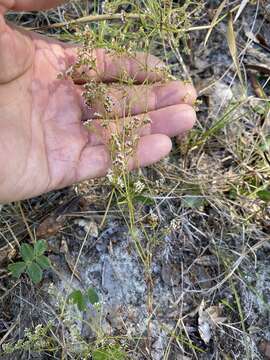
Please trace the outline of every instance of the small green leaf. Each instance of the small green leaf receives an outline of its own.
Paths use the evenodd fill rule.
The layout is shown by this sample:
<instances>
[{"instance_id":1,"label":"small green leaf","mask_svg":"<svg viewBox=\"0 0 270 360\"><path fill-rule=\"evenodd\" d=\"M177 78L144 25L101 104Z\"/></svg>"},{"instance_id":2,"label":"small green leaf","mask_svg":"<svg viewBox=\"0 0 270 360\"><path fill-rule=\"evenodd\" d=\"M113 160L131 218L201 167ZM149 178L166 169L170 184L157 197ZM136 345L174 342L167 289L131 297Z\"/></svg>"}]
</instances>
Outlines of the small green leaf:
<instances>
[{"instance_id":1,"label":"small green leaf","mask_svg":"<svg viewBox=\"0 0 270 360\"><path fill-rule=\"evenodd\" d=\"M34 255L34 250L32 246L26 243L23 243L21 246L20 252L22 257L25 262L30 262L34 259L35 253Z\"/></svg>"},{"instance_id":2,"label":"small green leaf","mask_svg":"<svg viewBox=\"0 0 270 360\"><path fill-rule=\"evenodd\" d=\"M266 202L270 202L270 190L261 190L257 192L258 197L262 200Z\"/></svg>"},{"instance_id":3,"label":"small green leaf","mask_svg":"<svg viewBox=\"0 0 270 360\"><path fill-rule=\"evenodd\" d=\"M40 255L44 254L44 253L47 249L47 243L43 240L38 240L34 245L34 251L36 256L40 256Z\"/></svg>"},{"instance_id":4,"label":"small green leaf","mask_svg":"<svg viewBox=\"0 0 270 360\"><path fill-rule=\"evenodd\" d=\"M109 360L108 356L109 354L105 351L107 350L98 349L93 351L92 356L93 360Z\"/></svg>"},{"instance_id":5,"label":"small green leaf","mask_svg":"<svg viewBox=\"0 0 270 360\"><path fill-rule=\"evenodd\" d=\"M36 261L43 270L48 269L52 267L52 265L49 259L49 258L44 255L40 255L40 256L36 258Z\"/></svg>"},{"instance_id":6,"label":"small green leaf","mask_svg":"<svg viewBox=\"0 0 270 360\"><path fill-rule=\"evenodd\" d=\"M235 310L229 303L227 299L222 299L221 302L223 305L227 306L230 310L234 312Z\"/></svg>"},{"instance_id":7,"label":"small green leaf","mask_svg":"<svg viewBox=\"0 0 270 360\"><path fill-rule=\"evenodd\" d=\"M237 193L236 189L233 188L229 190L228 194L227 194L229 199L234 200L238 199L237 198Z\"/></svg>"},{"instance_id":8,"label":"small green leaf","mask_svg":"<svg viewBox=\"0 0 270 360\"><path fill-rule=\"evenodd\" d=\"M99 302L99 298L97 293L96 293L95 289L91 288L90 287L87 291L87 295L89 302L93 305Z\"/></svg>"},{"instance_id":9,"label":"small green leaf","mask_svg":"<svg viewBox=\"0 0 270 360\"><path fill-rule=\"evenodd\" d=\"M42 279L42 270L39 265L34 262L33 262L29 265L28 266L26 271L30 278L33 282L35 284L39 283Z\"/></svg>"},{"instance_id":10,"label":"small green leaf","mask_svg":"<svg viewBox=\"0 0 270 360\"><path fill-rule=\"evenodd\" d=\"M8 266L8 270L11 272L14 277L19 278L24 271L25 271L26 267L26 263L24 262L15 262L17 263L9 264Z\"/></svg>"},{"instance_id":11,"label":"small green leaf","mask_svg":"<svg viewBox=\"0 0 270 360\"><path fill-rule=\"evenodd\" d=\"M204 205L205 204L205 200L202 196L190 195L185 195L183 199L183 206L187 208L198 208Z\"/></svg>"},{"instance_id":12,"label":"small green leaf","mask_svg":"<svg viewBox=\"0 0 270 360\"><path fill-rule=\"evenodd\" d=\"M262 151L266 152L270 151L270 136L267 136L263 142L261 143L260 147Z\"/></svg>"},{"instance_id":13,"label":"small green leaf","mask_svg":"<svg viewBox=\"0 0 270 360\"><path fill-rule=\"evenodd\" d=\"M75 303L80 311L84 311L86 308L86 304L85 299L81 291L79 290L75 290L69 295L68 300L71 301L74 305Z\"/></svg>"},{"instance_id":14,"label":"small green leaf","mask_svg":"<svg viewBox=\"0 0 270 360\"><path fill-rule=\"evenodd\" d=\"M111 359L118 360L122 360L126 359L126 355L121 348L117 345L116 345L112 347L107 347L94 350L91 355L92 355L93 360L113 360Z\"/></svg>"},{"instance_id":15,"label":"small green leaf","mask_svg":"<svg viewBox=\"0 0 270 360\"><path fill-rule=\"evenodd\" d=\"M152 198L142 195L136 195L134 198L135 201L140 202L144 205L151 205L155 204L154 200Z\"/></svg>"}]
</instances>

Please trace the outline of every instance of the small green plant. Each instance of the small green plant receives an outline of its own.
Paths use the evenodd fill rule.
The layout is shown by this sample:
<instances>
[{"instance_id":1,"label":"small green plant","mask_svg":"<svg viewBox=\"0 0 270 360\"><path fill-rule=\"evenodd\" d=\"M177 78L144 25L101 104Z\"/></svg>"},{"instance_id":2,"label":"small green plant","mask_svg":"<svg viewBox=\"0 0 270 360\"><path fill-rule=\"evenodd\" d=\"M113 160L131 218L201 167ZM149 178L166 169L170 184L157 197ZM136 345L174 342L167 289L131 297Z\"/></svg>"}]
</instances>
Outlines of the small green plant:
<instances>
[{"instance_id":1,"label":"small green plant","mask_svg":"<svg viewBox=\"0 0 270 360\"><path fill-rule=\"evenodd\" d=\"M52 266L50 260L44 254L47 249L47 243L43 240L38 240L33 246L26 243L22 243L20 250L20 254L23 260L9 265L8 269L14 277L19 278L24 272L27 273L30 278L33 282L35 284L39 283L42 280L43 270L50 268Z\"/></svg>"},{"instance_id":2,"label":"small green plant","mask_svg":"<svg viewBox=\"0 0 270 360\"><path fill-rule=\"evenodd\" d=\"M257 195L261 201L262 199L263 201L268 203L269 201L270 203L270 187L269 189L267 188L262 190L261 190L257 192Z\"/></svg>"},{"instance_id":3,"label":"small green plant","mask_svg":"<svg viewBox=\"0 0 270 360\"><path fill-rule=\"evenodd\" d=\"M38 352L45 351L49 352L53 351L58 347L54 340L50 335L50 331L52 330L53 326L52 322L50 320L46 325L42 324L37 325L32 329L25 329L23 338L22 338L15 342L11 341L3 345L3 350L5 354L13 354L18 351L30 351L30 350Z\"/></svg>"},{"instance_id":4,"label":"small green plant","mask_svg":"<svg viewBox=\"0 0 270 360\"><path fill-rule=\"evenodd\" d=\"M120 345L112 345L110 346L109 346L94 350L91 355L92 355L93 360L109 360L113 359L118 360L122 360L126 359L126 356L122 349L118 346Z\"/></svg>"},{"instance_id":5,"label":"small green plant","mask_svg":"<svg viewBox=\"0 0 270 360\"><path fill-rule=\"evenodd\" d=\"M74 290L69 296L68 300L74 304L76 304L79 310L83 312L84 311L87 309L87 304L89 303L93 305L99 303L99 298L96 292L93 288L89 288L86 292L83 293L79 290Z\"/></svg>"}]
</instances>

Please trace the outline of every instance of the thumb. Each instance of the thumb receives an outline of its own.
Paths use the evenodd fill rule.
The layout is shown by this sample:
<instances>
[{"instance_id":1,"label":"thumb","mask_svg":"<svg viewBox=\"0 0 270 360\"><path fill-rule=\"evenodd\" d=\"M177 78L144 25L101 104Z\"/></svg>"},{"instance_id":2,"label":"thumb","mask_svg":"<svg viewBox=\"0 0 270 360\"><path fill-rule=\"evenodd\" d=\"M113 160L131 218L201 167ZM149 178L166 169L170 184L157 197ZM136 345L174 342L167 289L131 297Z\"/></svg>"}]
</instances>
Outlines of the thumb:
<instances>
[{"instance_id":1,"label":"thumb","mask_svg":"<svg viewBox=\"0 0 270 360\"><path fill-rule=\"evenodd\" d=\"M0 84L9 82L19 77L24 74L31 65L33 60L33 54L34 50L33 45L30 38L26 35L22 33L15 29L10 28L5 22L3 15L0 12Z\"/></svg>"}]
</instances>

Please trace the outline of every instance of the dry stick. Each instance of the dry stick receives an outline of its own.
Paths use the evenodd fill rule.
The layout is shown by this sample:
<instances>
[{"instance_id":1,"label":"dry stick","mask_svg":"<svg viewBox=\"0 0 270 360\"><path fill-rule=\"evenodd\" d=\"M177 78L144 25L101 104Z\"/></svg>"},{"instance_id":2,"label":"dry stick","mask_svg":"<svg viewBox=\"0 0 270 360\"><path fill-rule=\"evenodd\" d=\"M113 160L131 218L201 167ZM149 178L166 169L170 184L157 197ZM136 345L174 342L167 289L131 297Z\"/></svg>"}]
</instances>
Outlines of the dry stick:
<instances>
[{"instance_id":1,"label":"dry stick","mask_svg":"<svg viewBox=\"0 0 270 360\"><path fill-rule=\"evenodd\" d=\"M181 65L186 78L190 83L190 84L194 85L194 84L188 70L182 57L178 48L174 46L173 42L170 36L169 41L169 43L177 59Z\"/></svg>"},{"instance_id":2,"label":"dry stick","mask_svg":"<svg viewBox=\"0 0 270 360\"><path fill-rule=\"evenodd\" d=\"M0 341L0 346L2 346L2 345L5 341L9 335L15 328L19 323L19 316L18 316L15 322L8 330L5 334Z\"/></svg>"},{"instance_id":3,"label":"dry stick","mask_svg":"<svg viewBox=\"0 0 270 360\"><path fill-rule=\"evenodd\" d=\"M230 272L217 284L211 288L210 288L205 292L207 293L211 293L219 288L234 274L239 267L242 262L247 255L251 252L253 252L260 248L262 246L268 241L270 241L268 239L264 239L259 241L255 245L244 251L240 256L234 263Z\"/></svg>"},{"instance_id":4,"label":"dry stick","mask_svg":"<svg viewBox=\"0 0 270 360\"><path fill-rule=\"evenodd\" d=\"M86 16L81 18L65 22L48 25L40 27L30 28L23 28L31 31L34 30L42 30L56 28L60 28L64 26L79 24L79 23L94 22L110 20L117 20L124 21L128 19L139 20L147 18L147 15L127 13L119 13L117 14L112 14L92 15ZM217 25L220 22L228 15L225 14L217 20L214 24L191 27L186 29L180 29L184 32L189 32L197 30L206 30ZM240 6L238 5L232 9L231 12L235 12Z\"/></svg>"},{"instance_id":5,"label":"dry stick","mask_svg":"<svg viewBox=\"0 0 270 360\"><path fill-rule=\"evenodd\" d=\"M19 209L24 223L31 240L31 241L33 245L36 241L34 236L29 225L24 212L20 201L19 200L18 205Z\"/></svg>"},{"instance_id":6,"label":"dry stick","mask_svg":"<svg viewBox=\"0 0 270 360\"><path fill-rule=\"evenodd\" d=\"M28 28L28 30L42 30L54 28L60 28L64 26L72 25L81 23L90 22L102 21L111 20L120 20L122 21L127 19L140 20L142 16L143 15L135 14L105 14L101 15L91 15L87 16L74 20L68 21L66 22L43 26L42 27Z\"/></svg>"}]
</instances>

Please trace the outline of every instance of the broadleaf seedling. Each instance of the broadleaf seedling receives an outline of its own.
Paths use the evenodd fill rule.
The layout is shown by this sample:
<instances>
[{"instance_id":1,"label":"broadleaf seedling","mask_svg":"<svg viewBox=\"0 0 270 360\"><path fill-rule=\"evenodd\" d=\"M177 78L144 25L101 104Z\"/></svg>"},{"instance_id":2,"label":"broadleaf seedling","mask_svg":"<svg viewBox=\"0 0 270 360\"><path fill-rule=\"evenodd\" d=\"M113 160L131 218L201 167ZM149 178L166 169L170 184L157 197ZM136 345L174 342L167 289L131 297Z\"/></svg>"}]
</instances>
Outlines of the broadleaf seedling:
<instances>
[{"instance_id":1,"label":"broadleaf seedling","mask_svg":"<svg viewBox=\"0 0 270 360\"><path fill-rule=\"evenodd\" d=\"M86 292L82 293L81 290L75 290L69 295L68 300L74 304L77 305L79 311L83 312L84 311L87 309L87 304L95 305L95 304L99 303L99 298L94 288L88 288L88 290Z\"/></svg>"},{"instance_id":2,"label":"broadleaf seedling","mask_svg":"<svg viewBox=\"0 0 270 360\"><path fill-rule=\"evenodd\" d=\"M44 255L47 249L47 243L43 240L38 240L33 246L27 243L23 243L20 248L20 254L23 260L15 263L9 264L8 269L11 273L13 277L18 278L25 272L33 282L35 284L39 283L42 279L43 274L43 270L51 268L51 263L48 257Z\"/></svg>"}]
</instances>

